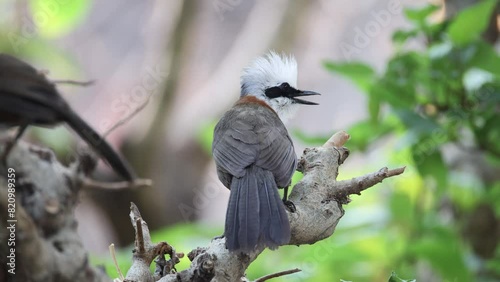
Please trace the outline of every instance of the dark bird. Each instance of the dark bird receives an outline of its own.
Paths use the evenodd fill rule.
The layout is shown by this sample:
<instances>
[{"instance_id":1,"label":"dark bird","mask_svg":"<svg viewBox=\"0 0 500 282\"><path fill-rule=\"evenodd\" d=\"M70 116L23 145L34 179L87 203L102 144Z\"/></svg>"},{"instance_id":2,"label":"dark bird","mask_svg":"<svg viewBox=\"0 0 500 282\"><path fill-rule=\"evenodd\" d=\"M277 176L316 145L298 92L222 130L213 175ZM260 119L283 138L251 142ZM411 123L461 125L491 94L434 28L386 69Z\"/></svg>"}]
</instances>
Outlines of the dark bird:
<instances>
[{"instance_id":1,"label":"dark bird","mask_svg":"<svg viewBox=\"0 0 500 282\"><path fill-rule=\"evenodd\" d=\"M227 210L224 235L226 239L226 247L231 251L250 252L258 247L266 247L273 249L290 241L291 231L285 207L279 195L278 188L285 188L285 195L283 201L286 201L287 190L297 166L297 159L292 141L284 124L295 112L299 104L316 105L318 104L301 99L298 97L320 94L310 91L301 91L296 88L297 74L297 64L294 58L279 55L273 52L266 56L257 59L245 69L241 78L241 97L231 109L225 113L215 128L212 151L216 163L219 180L231 191Z\"/></svg>"},{"instance_id":2,"label":"dark bird","mask_svg":"<svg viewBox=\"0 0 500 282\"><path fill-rule=\"evenodd\" d=\"M7 127L20 126L18 132L14 140L7 145L4 151L3 159L4 163L11 148L29 125L42 126L53 126L65 122L105 159L112 168L120 175L127 180L135 180L135 175L126 161L121 158L103 138L75 113L61 96L54 85L42 74L30 65L12 56L5 54L0 54L0 127Z\"/></svg>"}]
</instances>

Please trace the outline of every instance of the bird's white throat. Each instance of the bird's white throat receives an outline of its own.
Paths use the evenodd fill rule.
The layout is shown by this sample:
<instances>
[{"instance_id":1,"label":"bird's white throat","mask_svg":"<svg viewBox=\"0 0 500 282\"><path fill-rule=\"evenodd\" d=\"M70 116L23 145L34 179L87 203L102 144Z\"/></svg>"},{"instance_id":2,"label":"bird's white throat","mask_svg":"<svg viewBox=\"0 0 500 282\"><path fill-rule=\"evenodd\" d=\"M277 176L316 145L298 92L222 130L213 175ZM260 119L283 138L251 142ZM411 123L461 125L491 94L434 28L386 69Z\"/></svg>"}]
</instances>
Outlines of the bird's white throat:
<instances>
[{"instance_id":1,"label":"bird's white throat","mask_svg":"<svg viewBox=\"0 0 500 282\"><path fill-rule=\"evenodd\" d=\"M299 105L292 102L292 100L287 98L281 97L277 98L271 99L263 99L278 115L281 121L285 124L292 118L294 117L299 107ZM260 98L262 97L257 97Z\"/></svg>"}]
</instances>

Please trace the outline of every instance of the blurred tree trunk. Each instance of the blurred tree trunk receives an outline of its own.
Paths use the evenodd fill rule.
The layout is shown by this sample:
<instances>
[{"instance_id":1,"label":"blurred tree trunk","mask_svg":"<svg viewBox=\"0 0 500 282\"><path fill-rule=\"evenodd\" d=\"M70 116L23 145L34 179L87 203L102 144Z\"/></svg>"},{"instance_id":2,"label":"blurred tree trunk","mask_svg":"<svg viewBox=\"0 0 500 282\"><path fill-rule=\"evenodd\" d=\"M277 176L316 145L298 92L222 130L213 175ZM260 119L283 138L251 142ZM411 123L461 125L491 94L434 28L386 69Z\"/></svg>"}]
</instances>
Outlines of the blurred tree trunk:
<instances>
[{"instance_id":1,"label":"blurred tree trunk","mask_svg":"<svg viewBox=\"0 0 500 282\"><path fill-rule=\"evenodd\" d=\"M161 96L158 100L158 109L151 128L144 142L136 145L145 151L135 151L135 160L148 160L141 169L142 175L152 178L155 184L153 189L146 191L141 191L139 195L140 200L139 204L144 216L149 220L152 229L184 220L191 220L194 218L183 218L179 208L179 203L189 202L192 197L192 190L200 185L203 174L202 172L209 159L203 152L199 145L194 142L186 144L182 149L178 150L169 144L166 136L170 134L167 124L169 114L172 110L173 101L178 85L183 66L188 56L186 43L190 33L189 31L198 12L197 7L199 3L195 1L184 1L182 7L175 30L171 38L168 38L168 45L165 51L168 64L165 68L168 73L167 80Z\"/></svg>"},{"instance_id":2,"label":"blurred tree trunk","mask_svg":"<svg viewBox=\"0 0 500 282\"><path fill-rule=\"evenodd\" d=\"M130 219L124 215L129 208L131 200L137 203L148 222L152 230L173 223L189 219L183 218L178 207L179 203L189 201L192 197L191 190L199 185L202 175L202 171L209 159L201 150L197 144L192 143L186 144L183 150L179 151L174 149L168 142L166 136L170 133L166 125L179 78L178 76L185 60L185 44L186 38L189 34L188 30L196 13L197 1L183 1L178 15L174 30L169 37L162 39L167 41L164 60L158 64L168 75L163 88L154 99L155 115L151 123L150 130L140 144L125 144L123 150L132 163L136 164L135 170L142 178L151 178L154 182L154 186L148 189L120 191L92 191L92 197L106 212L111 219L119 240L118 244L130 244L133 240L133 233L123 230L124 225L128 227ZM120 201L113 200L120 197Z\"/></svg>"}]
</instances>

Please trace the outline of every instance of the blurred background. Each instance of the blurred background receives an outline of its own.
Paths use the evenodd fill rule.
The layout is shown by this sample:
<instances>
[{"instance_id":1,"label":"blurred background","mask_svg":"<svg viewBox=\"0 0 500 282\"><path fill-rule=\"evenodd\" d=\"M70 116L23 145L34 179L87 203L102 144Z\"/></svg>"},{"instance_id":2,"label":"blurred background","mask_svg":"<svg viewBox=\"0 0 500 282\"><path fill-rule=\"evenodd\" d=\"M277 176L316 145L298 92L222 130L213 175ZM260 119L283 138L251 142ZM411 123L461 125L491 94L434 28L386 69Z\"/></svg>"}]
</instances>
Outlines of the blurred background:
<instances>
[{"instance_id":1,"label":"blurred background","mask_svg":"<svg viewBox=\"0 0 500 282\"><path fill-rule=\"evenodd\" d=\"M395 281L416 279L420 281L500 281L500 59L498 55L499 5L498 0L388 0L247 1L239 0L184 1L0 0L0 51L12 54L48 72L49 79L96 80L90 87L61 85L59 89L75 110L99 132L105 132L118 122L133 115L131 119L108 135L108 140L125 155L141 177L154 179L154 186L148 189L115 191L83 190L77 211L80 234L95 264L105 264L110 277L117 277L107 250L110 242L122 248L118 259L124 272L130 263L133 232L128 216L130 201L136 202L150 228L155 229L154 240L167 242L186 253L195 247L207 245L211 238L222 233L228 192L218 181L211 155L212 128L224 112L238 99L240 71L253 59L271 50L295 55L299 68L299 88L320 92L319 106L304 106L289 126L299 157L304 148L321 144L337 130L347 130L352 139L345 145L353 152L341 169L339 179L354 177L384 167L408 166L404 175L390 179L353 198L333 237L310 246L288 246L262 254L247 272L250 279L296 267L303 271L275 281ZM31 127L25 139L52 148L64 164L73 162L84 144L65 127L49 129ZM108 167L101 163L92 177L105 181L119 180ZM177 269L181 270L189 264L186 257Z\"/></svg>"}]
</instances>

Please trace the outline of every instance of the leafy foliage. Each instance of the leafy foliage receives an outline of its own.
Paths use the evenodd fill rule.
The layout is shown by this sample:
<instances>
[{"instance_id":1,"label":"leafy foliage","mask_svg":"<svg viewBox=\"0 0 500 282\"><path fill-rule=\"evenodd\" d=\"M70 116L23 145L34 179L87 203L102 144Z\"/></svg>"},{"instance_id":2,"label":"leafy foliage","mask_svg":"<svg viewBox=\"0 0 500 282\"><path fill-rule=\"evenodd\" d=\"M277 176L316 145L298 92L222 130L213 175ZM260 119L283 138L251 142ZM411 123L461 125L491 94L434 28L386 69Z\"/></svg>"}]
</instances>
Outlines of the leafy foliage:
<instances>
[{"instance_id":1,"label":"leafy foliage","mask_svg":"<svg viewBox=\"0 0 500 282\"><path fill-rule=\"evenodd\" d=\"M391 151L390 158L397 164L409 165L408 173L412 174L412 183L407 179L398 185L388 198L390 217L385 223L385 236L396 237L402 247L385 249L386 255L393 258L384 268L391 266L398 272L410 277L417 277L417 265L425 265L423 272L446 281L492 281L500 276L499 268L491 266L500 261L500 250L497 240L488 255L476 251L479 241L463 234L480 231L467 229L480 206L485 204L496 210L496 218L489 225L498 225L500 198L498 194L499 181L488 180L470 171L464 171L460 163L453 163L449 159L463 153L473 153L485 159L486 163L478 164L471 160L472 166L482 165L490 169L498 166L500 162L500 58L493 46L482 40L481 35L486 28L498 0L485 0L462 11L452 19L442 23L430 23L428 17L438 8L429 6L419 10L406 10L405 15L415 25L412 29L395 31L392 41L401 48L389 61L384 72L380 74L375 73L371 67L360 62L338 62L328 61L324 63L326 69L349 79L367 95L370 118L352 126L348 131L352 136L348 146L352 149L365 151L369 144L383 137L394 140L396 150ZM407 50L403 47L407 41L424 39L429 43L425 50ZM371 269L365 270L366 275L375 279L378 275ZM443 148L456 148L460 153L450 153ZM475 236L499 236L492 234L483 234ZM392 277L390 281L401 281Z\"/></svg>"}]
</instances>

